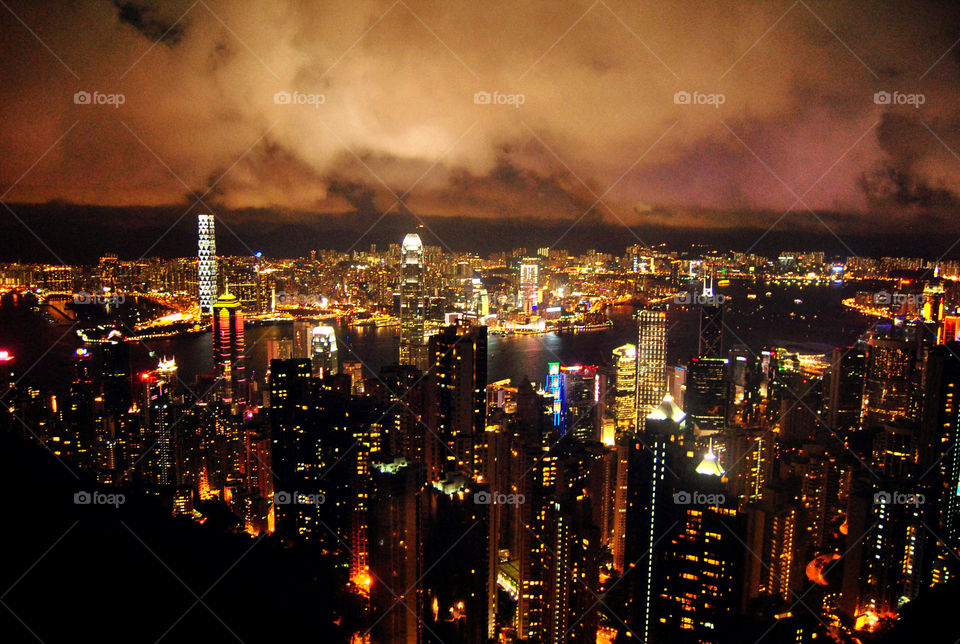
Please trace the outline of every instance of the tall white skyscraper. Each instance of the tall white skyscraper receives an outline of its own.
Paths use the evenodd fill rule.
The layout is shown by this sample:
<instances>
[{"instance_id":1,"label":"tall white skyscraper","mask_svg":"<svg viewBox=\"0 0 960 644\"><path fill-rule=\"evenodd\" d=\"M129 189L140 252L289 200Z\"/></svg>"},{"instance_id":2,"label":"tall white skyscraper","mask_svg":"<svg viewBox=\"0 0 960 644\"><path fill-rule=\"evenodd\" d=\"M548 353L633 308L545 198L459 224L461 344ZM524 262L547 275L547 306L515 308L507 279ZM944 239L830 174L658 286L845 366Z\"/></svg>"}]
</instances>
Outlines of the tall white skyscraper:
<instances>
[{"instance_id":1,"label":"tall white skyscraper","mask_svg":"<svg viewBox=\"0 0 960 644\"><path fill-rule=\"evenodd\" d=\"M422 369L426 369L428 361L425 339L424 280L424 254L422 242L418 234L412 233L404 238L401 248L401 259L400 274L401 284L400 303L401 335L398 361L402 364L410 364Z\"/></svg>"},{"instance_id":2,"label":"tall white skyscraper","mask_svg":"<svg viewBox=\"0 0 960 644\"><path fill-rule=\"evenodd\" d=\"M201 314L207 314L212 313L212 309L217 297L217 266L215 236L215 216L208 214L199 214L198 219L198 295Z\"/></svg>"},{"instance_id":3,"label":"tall white skyscraper","mask_svg":"<svg viewBox=\"0 0 960 644\"><path fill-rule=\"evenodd\" d=\"M539 304L538 300L539 282L539 258L524 258L521 265L520 276L520 294L522 309L525 314L530 315L536 312Z\"/></svg>"},{"instance_id":4,"label":"tall white skyscraper","mask_svg":"<svg viewBox=\"0 0 960 644\"><path fill-rule=\"evenodd\" d=\"M662 402L667 392L666 384L666 315L665 311L641 310L638 314L637 375L637 386L636 411L638 419L636 427L641 428L643 419Z\"/></svg>"}]
</instances>

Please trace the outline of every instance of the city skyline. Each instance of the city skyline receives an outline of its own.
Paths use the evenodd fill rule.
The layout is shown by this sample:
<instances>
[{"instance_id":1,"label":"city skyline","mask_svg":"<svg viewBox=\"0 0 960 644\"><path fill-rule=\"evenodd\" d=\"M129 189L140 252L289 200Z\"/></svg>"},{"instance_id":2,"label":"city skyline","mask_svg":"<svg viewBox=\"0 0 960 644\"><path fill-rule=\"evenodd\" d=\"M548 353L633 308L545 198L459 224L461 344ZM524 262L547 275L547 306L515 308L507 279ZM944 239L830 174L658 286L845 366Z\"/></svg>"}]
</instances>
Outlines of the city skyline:
<instances>
[{"instance_id":1,"label":"city skyline","mask_svg":"<svg viewBox=\"0 0 960 644\"><path fill-rule=\"evenodd\" d=\"M321 642L335 644L628 644L958 644L960 626L948 617L960 598L960 65L960 12L944 1L778 0L721 3L493 0L475 4L398 0L80 0L64 3L0 0L0 417L0 488L5 492L7 561L0 569L0 640L14 642Z\"/></svg>"}]
</instances>

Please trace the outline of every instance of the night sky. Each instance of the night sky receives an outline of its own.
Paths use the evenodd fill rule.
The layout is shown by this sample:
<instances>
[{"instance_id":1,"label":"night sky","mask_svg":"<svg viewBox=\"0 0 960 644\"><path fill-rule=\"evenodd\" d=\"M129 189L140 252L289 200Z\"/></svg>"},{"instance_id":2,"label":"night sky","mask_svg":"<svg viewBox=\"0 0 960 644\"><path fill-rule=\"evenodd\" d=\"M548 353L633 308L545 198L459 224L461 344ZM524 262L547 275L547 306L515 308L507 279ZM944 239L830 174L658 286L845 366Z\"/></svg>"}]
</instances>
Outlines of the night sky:
<instances>
[{"instance_id":1,"label":"night sky","mask_svg":"<svg viewBox=\"0 0 960 644\"><path fill-rule=\"evenodd\" d=\"M443 220L525 222L549 243L569 225L612 231L598 236L619 246L664 238L664 231L693 229L722 240L741 234L744 249L770 226L787 241L795 233L819 236L847 254L871 254L881 235L931 235L931 255L945 251L960 232L955 194L960 176L960 106L958 99L960 14L950 2L859 2L641 3L613 0L574 2L309 2L305 1L29 2L6 0L0 8L0 160L0 195L11 210L0 209L0 229L35 244L23 224L48 228L53 255L70 255L69 240L97 246L98 230L134 229L156 219L144 238L156 237L183 213L212 212L228 221L252 220L237 233L248 247L272 225L307 231L339 226L345 215L355 226L332 240L343 248L384 240L363 232L385 215L399 227L420 218L444 229ZM439 236L457 250L473 249L477 228L449 226ZM144 243L121 253L136 257L150 248ZM92 227L70 228L85 217ZM855 248L863 234L875 238Z\"/></svg>"}]
</instances>

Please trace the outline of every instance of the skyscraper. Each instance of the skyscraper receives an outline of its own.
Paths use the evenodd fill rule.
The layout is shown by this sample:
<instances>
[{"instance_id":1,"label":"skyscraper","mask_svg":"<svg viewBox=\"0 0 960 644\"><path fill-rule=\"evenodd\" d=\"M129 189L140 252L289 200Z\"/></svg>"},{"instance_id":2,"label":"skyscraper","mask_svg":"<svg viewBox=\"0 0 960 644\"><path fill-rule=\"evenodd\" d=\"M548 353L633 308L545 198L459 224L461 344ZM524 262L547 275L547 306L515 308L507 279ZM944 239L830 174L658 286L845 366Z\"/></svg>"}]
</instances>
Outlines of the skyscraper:
<instances>
[{"instance_id":1,"label":"skyscraper","mask_svg":"<svg viewBox=\"0 0 960 644\"><path fill-rule=\"evenodd\" d=\"M723 318L722 297L714 296L712 276L704 279L703 291L701 297L701 303L699 335L699 347L698 356L706 358L723 358Z\"/></svg>"},{"instance_id":2,"label":"skyscraper","mask_svg":"<svg viewBox=\"0 0 960 644\"><path fill-rule=\"evenodd\" d=\"M322 325L313 328L311 332L311 346L310 357L312 364L313 376L322 378L339 373L337 342L335 331L332 326Z\"/></svg>"},{"instance_id":3,"label":"skyscraper","mask_svg":"<svg viewBox=\"0 0 960 644\"><path fill-rule=\"evenodd\" d=\"M614 366L616 370L614 414L619 427L629 427L635 422L637 393L637 354L636 345L627 344L613 349Z\"/></svg>"},{"instance_id":4,"label":"skyscraper","mask_svg":"<svg viewBox=\"0 0 960 644\"><path fill-rule=\"evenodd\" d=\"M198 219L198 293L200 310L201 314L211 313L215 301L217 297L217 265L215 235L215 216L208 214L199 214Z\"/></svg>"},{"instance_id":5,"label":"skyscraper","mask_svg":"<svg viewBox=\"0 0 960 644\"><path fill-rule=\"evenodd\" d=\"M451 325L442 328L430 341L430 359L434 367L437 402L437 435L447 444L436 450L437 462L428 455L428 475L433 476L459 471L473 475L475 443L485 430L486 424L487 346L487 330L486 326Z\"/></svg>"},{"instance_id":6,"label":"skyscraper","mask_svg":"<svg viewBox=\"0 0 960 644\"><path fill-rule=\"evenodd\" d=\"M524 314L529 315L536 313L538 309L539 267L539 258L524 258L521 265L520 272L520 296L523 312Z\"/></svg>"},{"instance_id":7,"label":"skyscraper","mask_svg":"<svg viewBox=\"0 0 960 644\"><path fill-rule=\"evenodd\" d=\"M661 403L666 392L666 315L665 311L641 310L638 314L637 374L637 388L636 401L638 421L635 426L640 429L642 420Z\"/></svg>"},{"instance_id":8,"label":"skyscraper","mask_svg":"<svg viewBox=\"0 0 960 644\"><path fill-rule=\"evenodd\" d=\"M426 346L424 341L425 331L424 291L424 260L423 245L418 234L410 233L404 239L401 247L400 286L400 300L401 336L400 342L399 359L401 364L411 364L422 370L427 368Z\"/></svg>"},{"instance_id":9,"label":"skyscraper","mask_svg":"<svg viewBox=\"0 0 960 644\"><path fill-rule=\"evenodd\" d=\"M243 317L240 301L228 291L219 297L213 307L213 345L215 373L219 383L218 387L221 401L228 404L246 402L246 374L245 370Z\"/></svg>"}]
</instances>

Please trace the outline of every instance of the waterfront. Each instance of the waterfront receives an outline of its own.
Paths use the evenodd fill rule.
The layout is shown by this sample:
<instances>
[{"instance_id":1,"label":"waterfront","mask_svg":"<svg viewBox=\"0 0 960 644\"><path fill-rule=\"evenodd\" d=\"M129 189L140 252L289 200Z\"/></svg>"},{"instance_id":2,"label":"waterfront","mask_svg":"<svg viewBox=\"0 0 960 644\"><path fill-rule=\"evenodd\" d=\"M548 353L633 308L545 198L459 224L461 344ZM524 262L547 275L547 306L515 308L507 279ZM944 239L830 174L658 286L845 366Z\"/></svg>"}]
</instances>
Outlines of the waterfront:
<instances>
[{"instance_id":1,"label":"waterfront","mask_svg":"<svg viewBox=\"0 0 960 644\"><path fill-rule=\"evenodd\" d=\"M782 285L735 281L716 291L726 296L725 347L743 344L756 353L767 345L801 344L812 350L850 344L877 320L842 306L842 300L860 290L879 289L883 285L862 282L822 285ZM613 324L608 330L569 334L490 336L488 344L488 378L490 382L503 379L543 381L548 362L559 362L566 365L609 363L612 348L637 341L632 306L616 306L608 311ZM0 345L16 354L29 381L60 390L69 383L69 357L81 343L69 326L50 325L28 307L6 299L0 311ZM131 343L132 366L134 373L154 368L160 357L175 357L182 381L192 387L197 375L213 373L210 332ZM369 378L396 359L398 343L396 328L354 327L336 325L340 361L361 361ZM698 318L696 307L670 306L668 312L668 366L685 360L697 351ZM266 369L267 339L292 336L292 324L247 325L248 367L261 383Z\"/></svg>"}]
</instances>

